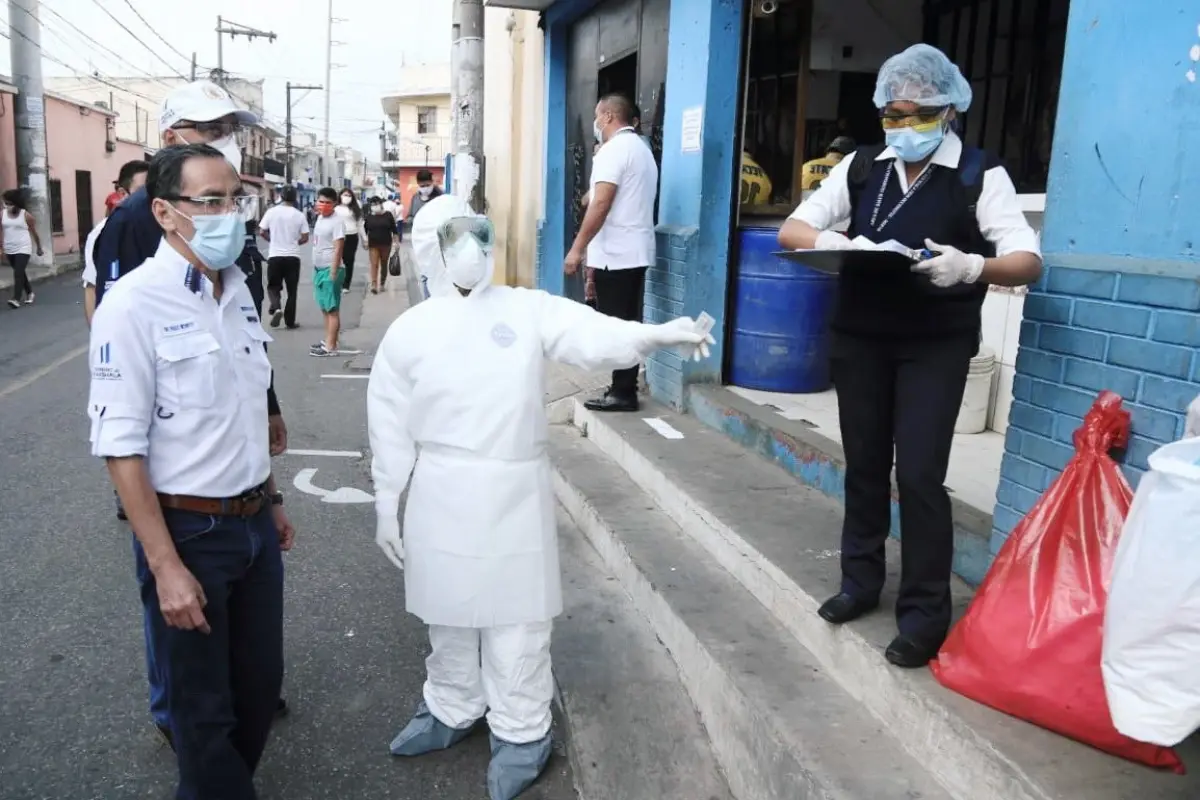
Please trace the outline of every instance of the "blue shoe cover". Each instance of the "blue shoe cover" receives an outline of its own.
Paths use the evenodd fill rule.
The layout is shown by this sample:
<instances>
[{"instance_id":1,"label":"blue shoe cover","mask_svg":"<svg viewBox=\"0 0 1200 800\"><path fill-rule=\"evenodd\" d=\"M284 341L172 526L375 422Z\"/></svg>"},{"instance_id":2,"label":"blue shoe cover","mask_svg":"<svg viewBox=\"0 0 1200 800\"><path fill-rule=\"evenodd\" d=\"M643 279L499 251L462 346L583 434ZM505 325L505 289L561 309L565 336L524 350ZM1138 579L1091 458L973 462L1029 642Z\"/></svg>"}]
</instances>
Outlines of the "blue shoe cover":
<instances>
[{"instance_id":1,"label":"blue shoe cover","mask_svg":"<svg viewBox=\"0 0 1200 800\"><path fill-rule=\"evenodd\" d=\"M426 704L423 700L419 705L415 715L390 744L391 754L399 756L417 756L435 751L448 749L466 738L475 728L475 721L461 729L452 728L436 719L429 710Z\"/></svg>"},{"instance_id":2,"label":"blue shoe cover","mask_svg":"<svg viewBox=\"0 0 1200 800\"><path fill-rule=\"evenodd\" d=\"M512 744L491 736L491 759L488 769L487 782L490 800L513 800L536 781L545 768L551 754L553 742L552 734L548 733L543 739L525 744Z\"/></svg>"}]
</instances>

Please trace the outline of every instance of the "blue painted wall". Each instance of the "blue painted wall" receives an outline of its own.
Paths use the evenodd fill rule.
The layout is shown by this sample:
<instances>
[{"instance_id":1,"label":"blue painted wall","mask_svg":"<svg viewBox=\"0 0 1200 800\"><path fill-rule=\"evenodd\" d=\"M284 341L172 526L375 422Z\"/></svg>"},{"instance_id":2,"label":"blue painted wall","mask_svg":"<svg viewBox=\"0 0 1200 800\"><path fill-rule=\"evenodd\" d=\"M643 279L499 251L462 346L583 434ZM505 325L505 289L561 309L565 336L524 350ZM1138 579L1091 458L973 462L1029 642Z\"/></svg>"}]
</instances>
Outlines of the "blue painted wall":
<instances>
[{"instance_id":1,"label":"blue painted wall","mask_svg":"<svg viewBox=\"0 0 1200 800\"><path fill-rule=\"evenodd\" d=\"M712 334L718 343L710 359L700 363L685 362L671 352L656 353L647 364L647 376L653 396L678 408L684 407L684 383L720 382L733 199L738 136L737 128L744 3L739 0L672 0L670 13L656 264L648 271L646 291L646 321L663 322L682 314L694 316L705 310L717 320ZM702 146L699 152L682 152L684 111L702 108Z\"/></svg>"},{"instance_id":2,"label":"blue painted wall","mask_svg":"<svg viewBox=\"0 0 1200 800\"><path fill-rule=\"evenodd\" d=\"M1132 415L1133 440L1124 458L1124 473L1135 486L1153 449L1182 435L1185 406L1200 392L1200 215L1196 211L1194 187L1200 185L1200 81L1189 80L1191 47L1200 43L1196 5L1172 0L1133 4L1120 0L1072 0L1047 202L1043 245L1046 271L1025 301L1013 401L994 518L993 553L1072 456L1071 436L1100 389L1121 393Z\"/></svg>"}]
</instances>

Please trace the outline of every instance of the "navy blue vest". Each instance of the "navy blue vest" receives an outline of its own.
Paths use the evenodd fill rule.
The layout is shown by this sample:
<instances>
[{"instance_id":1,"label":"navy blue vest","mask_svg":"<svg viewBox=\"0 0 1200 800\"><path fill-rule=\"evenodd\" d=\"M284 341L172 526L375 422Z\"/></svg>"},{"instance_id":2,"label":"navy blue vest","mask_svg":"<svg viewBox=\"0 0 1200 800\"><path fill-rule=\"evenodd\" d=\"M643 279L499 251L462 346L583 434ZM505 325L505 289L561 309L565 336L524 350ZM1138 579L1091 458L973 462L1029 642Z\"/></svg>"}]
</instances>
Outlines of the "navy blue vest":
<instances>
[{"instance_id":1,"label":"navy blue vest","mask_svg":"<svg viewBox=\"0 0 1200 800\"><path fill-rule=\"evenodd\" d=\"M994 156L966 147L958 169L933 165L918 189L896 210L903 196L895 169L903 166L890 160L874 161L860 190L851 192L855 202L849 236L864 235L877 242L896 240L913 249L924 249L926 239L992 258L995 250L979 230L973 198L979 191L970 192L964 182L982 183L984 171L1002 165ZM981 308L987 292L986 284L978 283L941 289L932 285L927 277L908 271L884 272L874 269L848 270L840 274L837 303L832 326L839 332L860 336L914 339L939 337L955 333L978 336L981 324Z\"/></svg>"}]
</instances>

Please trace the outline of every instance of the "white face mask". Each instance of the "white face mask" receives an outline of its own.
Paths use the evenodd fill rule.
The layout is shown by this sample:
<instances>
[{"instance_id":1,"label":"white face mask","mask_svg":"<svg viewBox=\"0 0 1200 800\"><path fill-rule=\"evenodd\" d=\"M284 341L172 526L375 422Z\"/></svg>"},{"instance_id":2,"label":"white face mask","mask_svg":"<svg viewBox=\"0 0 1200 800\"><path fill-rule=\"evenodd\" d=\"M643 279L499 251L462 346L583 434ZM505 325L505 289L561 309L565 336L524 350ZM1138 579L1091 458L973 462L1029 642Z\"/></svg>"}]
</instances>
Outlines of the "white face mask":
<instances>
[{"instance_id":1,"label":"white face mask","mask_svg":"<svg viewBox=\"0 0 1200 800\"><path fill-rule=\"evenodd\" d=\"M486 279L488 270L488 257L477 241L469 237L457 243L449 250L443 252L448 277L455 286L467 290L472 290Z\"/></svg>"},{"instance_id":2,"label":"white face mask","mask_svg":"<svg viewBox=\"0 0 1200 800\"><path fill-rule=\"evenodd\" d=\"M594 138L596 142L602 144L603 142L603 131L598 120L595 120L593 126L593 132Z\"/></svg>"},{"instance_id":3,"label":"white face mask","mask_svg":"<svg viewBox=\"0 0 1200 800\"><path fill-rule=\"evenodd\" d=\"M422 198L428 199L432 192L433 188L432 186L420 186L419 189L419 193Z\"/></svg>"},{"instance_id":4,"label":"white face mask","mask_svg":"<svg viewBox=\"0 0 1200 800\"><path fill-rule=\"evenodd\" d=\"M234 137L231 135L215 140L209 144L222 153L226 159L234 168L236 172L241 173L242 161L242 152Z\"/></svg>"},{"instance_id":5,"label":"white face mask","mask_svg":"<svg viewBox=\"0 0 1200 800\"><path fill-rule=\"evenodd\" d=\"M352 201L352 196L341 196L341 203L344 205L350 205Z\"/></svg>"}]
</instances>

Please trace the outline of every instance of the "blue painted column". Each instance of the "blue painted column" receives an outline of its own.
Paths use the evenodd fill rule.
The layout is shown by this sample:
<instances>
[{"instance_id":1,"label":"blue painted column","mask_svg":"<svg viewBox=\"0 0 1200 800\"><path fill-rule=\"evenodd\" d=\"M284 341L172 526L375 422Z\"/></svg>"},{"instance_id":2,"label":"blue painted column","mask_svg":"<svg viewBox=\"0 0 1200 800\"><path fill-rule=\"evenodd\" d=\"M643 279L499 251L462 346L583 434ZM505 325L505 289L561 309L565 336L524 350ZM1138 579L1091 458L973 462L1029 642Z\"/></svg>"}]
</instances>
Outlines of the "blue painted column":
<instances>
[{"instance_id":1,"label":"blue painted column","mask_svg":"<svg viewBox=\"0 0 1200 800\"><path fill-rule=\"evenodd\" d=\"M645 318L651 322L663 322L683 314L694 316L705 310L718 321L713 334L718 343L712 358L700 364L684 363L675 353L659 352L646 364L650 390L655 397L676 407L684 406L684 385L695 382L719 382L725 322L725 307L735 168L738 163L737 134L742 18L745 4L740 0L672 0L670 13L656 262L647 275ZM700 148L693 148L697 119L700 123Z\"/></svg>"},{"instance_id":2,"label":"blue painted column","mask_svg":"<svg viewBox=\"0 0 1200 800\"><path fill-rule=\"evenodd\" d=\"M1043 243L1046 271L1025 301L1010 420L994 518L993 553L1072 456L1071 435L1102 388L1120 393L1132 414L1134 437L1124 459L1124 472L1135 486L1152 451L1182 435L1185 407L1200 391L1200 224L1195 187L1200 186L1200 70L1200 11L1192 1L1168 0L1133 4L1125 0L1072 0L1050 176Z\"/></svg>"}]
</instances>

